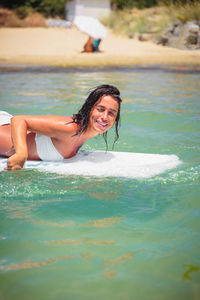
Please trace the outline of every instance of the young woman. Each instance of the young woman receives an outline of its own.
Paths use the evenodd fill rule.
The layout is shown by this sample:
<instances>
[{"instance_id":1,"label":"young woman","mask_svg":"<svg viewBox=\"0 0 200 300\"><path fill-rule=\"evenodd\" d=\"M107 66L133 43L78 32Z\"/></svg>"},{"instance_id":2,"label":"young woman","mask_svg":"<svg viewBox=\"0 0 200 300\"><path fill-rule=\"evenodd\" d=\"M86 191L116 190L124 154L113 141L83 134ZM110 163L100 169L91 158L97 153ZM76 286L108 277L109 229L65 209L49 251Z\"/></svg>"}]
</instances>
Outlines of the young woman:
<instances>
[{"instance_id":1,"label":"young woman","mask_svg":"<svg viewBox=\"0 0 200 300\"><path fill-rule=\"evenodd\" d=\"M58 161L66 158L70 158L74 156L85 141L102 133L107 145L107 132L115 123L116 141L119 137L118 133L120 114L120 107L121 101L119 89L111 85L100 85L91 92L78 113L71 116L64 116L48 115L44 116L34 115L20 115L12 117L11 115L5 112L0 112L0 156L8 157L6 170L14 170L21 169L27 159L32 160L39 160Z\"/></svg>"}]
</instances>

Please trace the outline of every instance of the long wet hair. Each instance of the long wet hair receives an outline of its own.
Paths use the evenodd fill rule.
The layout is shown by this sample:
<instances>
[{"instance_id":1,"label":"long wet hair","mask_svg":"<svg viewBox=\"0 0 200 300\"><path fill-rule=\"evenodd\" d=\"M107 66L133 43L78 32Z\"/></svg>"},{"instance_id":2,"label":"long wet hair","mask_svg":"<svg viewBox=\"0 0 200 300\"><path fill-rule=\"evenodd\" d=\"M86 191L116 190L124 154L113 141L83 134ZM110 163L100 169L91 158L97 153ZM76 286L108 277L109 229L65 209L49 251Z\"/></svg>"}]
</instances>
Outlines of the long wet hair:
<instances>
[{"instance_id":1,"label":"long wet hair","mask_svg":"<svg viewBox=\"0 0 200 300\"><path fill-rule=\"evenodd\" d=\"M119 136L120 108L122 100L120 97L120 93L118 89L114 86L106 84L102 85L98 86L92 90L90 92L85 102L81 108L78 112L78 113L73 115L73 122L79 125L79 128L75 134L75 135L79 135L80 134L86 130L89 122L90 113L92 109L96 102L106 95L109 95L118 102L119 107L117 115L115 121L115 139L113 144L113 148L115 143L118 140ZM108 148L107 137L107 131L103 133L103 137L105 141L106 145L106 149Z\"/></svg>"}]
</instances>

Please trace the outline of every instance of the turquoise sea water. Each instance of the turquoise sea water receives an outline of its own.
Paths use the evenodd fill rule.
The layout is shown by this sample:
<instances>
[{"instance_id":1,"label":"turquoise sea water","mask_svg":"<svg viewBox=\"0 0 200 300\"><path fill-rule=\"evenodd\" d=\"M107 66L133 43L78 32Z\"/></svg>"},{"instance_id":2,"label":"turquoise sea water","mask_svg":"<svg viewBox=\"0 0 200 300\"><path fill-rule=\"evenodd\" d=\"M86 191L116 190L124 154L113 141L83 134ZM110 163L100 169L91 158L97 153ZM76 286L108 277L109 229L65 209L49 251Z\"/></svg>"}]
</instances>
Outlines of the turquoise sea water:
<instances>
[{"instance_id":1,"label":"turquoise sea water","mask_svg":"<svg viewBox=\"0 0 200 300\"><path fill-rule=\"evenodd\" d=\"M65 299L69 300L108 299L124 300L141 299L200 299L200 237L199 232L200 224L199 185L200 163L199 123L200 101L200 73L169 72L162 70L123 70L87 72L83 71L68 71L0 72L0 110L5 110L13 114L72 114L81 106L90 88L103 83L110 83L119 87L123 99L120 138L115 147L116 151L170 154L175 154L184 162L174 169L146 180L68 176L46 173L28 169L14 172L1 172L0 180L0 299L39 300ZM101 150L106 148L101 136L87 142L83 148ZM109 147L112 148L113 132L109 136Z\"/></svg>"}]
</instances>

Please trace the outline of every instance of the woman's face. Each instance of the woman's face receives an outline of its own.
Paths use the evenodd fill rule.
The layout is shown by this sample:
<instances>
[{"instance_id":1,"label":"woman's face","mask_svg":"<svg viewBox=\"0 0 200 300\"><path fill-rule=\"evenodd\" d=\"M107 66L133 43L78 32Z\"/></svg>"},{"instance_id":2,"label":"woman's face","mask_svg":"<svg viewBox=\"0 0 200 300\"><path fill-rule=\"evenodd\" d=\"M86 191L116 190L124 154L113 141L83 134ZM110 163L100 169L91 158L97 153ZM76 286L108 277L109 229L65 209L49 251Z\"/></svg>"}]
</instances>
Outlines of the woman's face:
<instances>
[{"instance_id":1,"label":"woman's face","mask_svg":"<svg viewBox=\"0 0 200 300\"><path fill-rule=\"evenodd\" d=\"M105 132L110 129L113 125L116 119L118 113L119 105L117 101L111 96L109 95L105 95L100 98L95 104L92 109L90 113L90 117L89 121L88 128L93 131L97 134L101 134Z\"/></svg>"}]
</instances>

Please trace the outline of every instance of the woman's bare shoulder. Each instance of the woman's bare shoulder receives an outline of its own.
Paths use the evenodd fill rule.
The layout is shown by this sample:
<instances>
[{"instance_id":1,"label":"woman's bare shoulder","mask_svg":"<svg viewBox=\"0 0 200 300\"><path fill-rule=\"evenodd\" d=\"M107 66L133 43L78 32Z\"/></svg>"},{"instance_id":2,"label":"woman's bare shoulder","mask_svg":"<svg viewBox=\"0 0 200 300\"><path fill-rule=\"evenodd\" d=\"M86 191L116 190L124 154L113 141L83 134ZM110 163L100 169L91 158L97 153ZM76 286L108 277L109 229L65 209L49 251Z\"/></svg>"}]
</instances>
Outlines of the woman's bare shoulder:
<instances>
[{"instance_id":1,"label":"woman's bare shoulder","mask_svg":"<svg viewBox=\"0 0 200 300\"><path fill-rule=\"evenodd\" d=\"M77 123L75 123L73 117L71 116L56 116L52 119L59 125L55 127L62 132L68 134L72 134L76 133L79 127Z\"/></svg>"}]
</instances>

